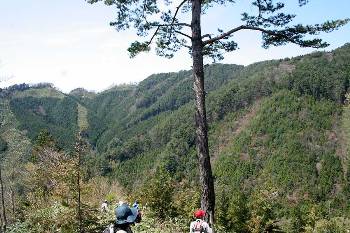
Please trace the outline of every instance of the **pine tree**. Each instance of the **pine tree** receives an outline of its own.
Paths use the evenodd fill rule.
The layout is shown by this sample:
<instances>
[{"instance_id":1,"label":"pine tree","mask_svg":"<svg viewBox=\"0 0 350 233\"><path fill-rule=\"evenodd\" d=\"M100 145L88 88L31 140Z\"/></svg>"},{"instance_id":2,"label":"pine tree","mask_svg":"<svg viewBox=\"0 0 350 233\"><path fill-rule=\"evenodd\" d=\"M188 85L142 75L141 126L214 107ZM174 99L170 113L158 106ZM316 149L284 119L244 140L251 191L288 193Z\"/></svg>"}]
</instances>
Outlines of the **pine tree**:
<instances>
[{"instance_id":1,"label":"pine tree","mask_svg":"<svg viewBox=\"0 0 350 233\"><path fill-rule=\"evenodd\" d=\"M346 24L350 19L328 21L321 24L309 25L296 24L292 26L292 22L296 15L282 12L286 4L272 0L255 0L250 2L255 9L256 14L252 15L246 12L242 13L241 25L236 26L229 30L225 31L218 29L218 34L202 34L201 16L210 8L218 5L235 4L235 0L184 0L178 1L164 0L160 1L154 0L87 0L90 4L102 1L107 5L115 7L117 15L116 21L109 23L119 31L126 30L133 26L137 31L137 36L149 38L146 40L133 42L128 49L131 57L135 57L138 53L151 50L151 45L154 45L157 55L172 58L175 52L183 48L187 48L192 57L193 63L193 73L196 111L195 115L197 140L196 144L199 163L200 179L202 187L202 197L201 206L207 213L207 218L213 224L215 203L214 184L211 168L208 145L207 126L205 102L203 57L207 56L216 60L223 59L223 52L230 52L237 49L237 43L232 39L236 32L245 30L258 31L262 33L262 47L279 46L291 43L304 47L323 48L329 45L320 38L310 38L322 32L331 32ZM182 22L181 19L186 19L186 15L191 17L191 22ZM308 0L298 0L300 6L307 4Z\"/></svg>"}]
</instances>

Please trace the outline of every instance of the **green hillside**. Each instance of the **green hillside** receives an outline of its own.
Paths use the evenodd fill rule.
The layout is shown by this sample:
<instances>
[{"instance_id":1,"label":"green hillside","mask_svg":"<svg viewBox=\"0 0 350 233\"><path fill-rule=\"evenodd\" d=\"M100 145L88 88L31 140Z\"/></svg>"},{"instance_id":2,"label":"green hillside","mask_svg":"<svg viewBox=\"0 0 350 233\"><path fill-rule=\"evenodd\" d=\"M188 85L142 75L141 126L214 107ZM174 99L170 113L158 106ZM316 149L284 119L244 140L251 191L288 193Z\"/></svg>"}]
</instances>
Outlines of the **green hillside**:
<instances>
[{"instance_id":1,"label":"green hillside","mask_svg":"<svg viewBox=\"0 0 350 233\"><path fill-rule=\"evenodd\" d=\"M108 149L107 146L112 140L125 140L138 135L136 134L144 134L158 122L154 119L164 113L169 113L174 111L193 100L191 71L182 71L178 73L155 74L149 77L136 86L119 86L110 90L100 93L91 101L87 103L90 109L89 118L91 140L98 147L99 151L103 152ZM210 92L226 84L229 80L234 79L236 74L243 67L234 65L228 65L216 64L206 68L205 72L207 76L207 92Z\"/></svg>"},{"instance_id":2,"label":"green hillside","mask_svg":"<svg viewBox=\"0 0 350 233\"><path fill-rule=\"evenodd\" d=\"M261 62L246 66L215 64L205 67L210 150L214 171L217 201L217 220L219 232L262 232L267 229L279 229L285 232L343 232L339 231L325 231L329 229L343 229L349 222L350 210L349 165L350 113L347 96L350 77L350 44L330 52L318 52L294 58ZM6 91L1 98L3 112L1 136L3 145L11 140L23 140L29 148L29 140L35 145L37 136L45 129L49 132L59 147L66 151L71 151L78 131L83 129L85 138L90 142L89 154L84 160L84 170L87 183L100 176L119 183L125 192L133 190L129 200L136 199L149 204L150 216L160 217L160 213L188 222L193 209L197 208L199 194L197 162L195 147L194 113L191 71L181 71L176 73L155 74L136 85L121 85L97 94L78 88L67 95L48 87ZM7 132L12 131L18 132L10 139ZM26 200L24 188L21 195ZM181 220L177 225L182 230Z\"/></svg>"},{"instance_id":3,"label":"green hillside","mask_svg":"<svg viewBox=\"0 0 350 233\"><path fill-rule=\"evenodd\" d=\"M306 217L315 207L319 211L316 220L334 216L341 216L349 212L349 193L347 173L348 161L348 154L339 152L342 146L342 120L344 96L348 88L350 69L349 44L331 53L316 53L297 58L257 63L240 70L230 82L208 94L208 117L210 124L210 144L218 193L218 212L221 224L230 226L227 230L233 230L234 223L230 223L231 219L237 219L234 209L237 204L236 196L244 195L246 206L253 205L258 196L271 205L271 219L288 219L288 224L284 224L284 228L293 228L293 232L300 232L308 220L296 218L295 212L302 211ZM174 111L159 114L151 119L146 119L122 131L122 135L110 145L105 154L110 159L116 160L114 176L126 187L137 189L153 177L156 166L163 167L176 180L197 183L197 173L194 141L193 110L192 104L188 103ZM125 132L138 134L125 142ZM248 219L254 218L254 213L247 213ZM191 185L185 190L196 189L196 185ZM278 196L270 201L272 194ZM233 211L231 216L224 211ZM179 209L179 215L186 215Z\"/></svg>"},{"instance_id":4,"label":"green hillside","mask_svg":"<svg viewBox=\"0 0 350 233\"><path fill-rule=\"evenodd\" d=\"M11 110L16 116L20 124L19 128L26 131L29 138L33 140L37 137L40 132L47 129L57 140L59 142L59 146L63 148L71 148L75 139L75 135L78 130L77 122L78 116L78 112L77 103L71 98L67 97L62 99L49 97L20 97L18 98L12 98L10 102Z\"/></svg>"}]
</instances>

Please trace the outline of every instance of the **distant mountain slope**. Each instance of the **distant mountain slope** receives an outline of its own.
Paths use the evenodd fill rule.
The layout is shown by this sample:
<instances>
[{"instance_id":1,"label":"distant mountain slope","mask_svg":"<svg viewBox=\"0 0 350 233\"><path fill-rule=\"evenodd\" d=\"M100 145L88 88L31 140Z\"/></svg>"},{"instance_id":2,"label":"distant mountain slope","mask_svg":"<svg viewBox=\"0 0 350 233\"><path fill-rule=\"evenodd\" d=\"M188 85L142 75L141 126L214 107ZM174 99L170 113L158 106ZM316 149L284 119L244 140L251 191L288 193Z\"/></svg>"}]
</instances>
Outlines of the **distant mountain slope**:
<instances>
[{"instance_id":1,"label":"distant mountain slope","mask_svg":"<svg viewBox=\"0 0 350 233\"><path fill-rule=\"evenodd\" d=\"M349 111L345 95L349 91L350 79L350 43L331 52L318 52L294 58L261 62L246 66L214 64L205 67L209 132L209 142L217 188L218 218L222 225L234 225L231 221L235 216L237 204L254 202L258 196L270 204L269 209L275 218L291 221L292 212L318 210L321 217L350 213L349 163L348 120ZM44 129L48 129L64 149L70 149L78 129L84 129L89 140L98 155L92 158L105 174L116 179L128 189L140 190L154 174L158 167L164 168L179 185L187 185L182 192L196 189L198 184L192 85L191 71L181 71L176 73L155 74L136 85L122 85L97 94L78 89L66 95L46 87L5 93L2 101L6 102L7 112L15 118L17 123L10 126L32 140Z\"/></svg>"},{"instance_id":2,"label":"distant mountain slope","mask_svg":"<svg viewBox=\"0 0 350 233\"><path fill-rule=\"evenodd\" d=\"M219 183L228 184L231 188L250 191L254 189L272 190L292 202L305 199L325 200L343 190L345 185L340 158L337 152L337 125L340 119L340 109L335 103L325 100L317 101L309 96L298 96L295 92L283 91L275 94L263 101L257 114L251 121L249 126L238 135L229 147L224 150L216 164L216 174L219 178ZM336 190L336 185L339 185L339 190Z\"/></svg>"},{"instance_id":3,"label":"distant mountain slope","mask_svg":"<svg viewBox=\"0 0 350 233\"><path fill-rule=\"evenodd\" d=\"M182 106L190 102L193 98L191 72L189 71L181 71L177 73L158 74L152 75L136 86L124 86L103 92L97 95L91 102L87 103L90 112L90 116L94 115L95 117L88 118L91 129L89 133L93 142L96 143L100 151L105 151L109 142L114 138L122 139L123 140L145 132L156 124L152 118L156 117L165 112L175 111ZM227 83L236 76L243 67L235 65L230 65L214 64L214 65L206 67L205 72L207 79L206 87L208 92L215 90ZM100 132L101 128L105 128L103 132ZM100 122L104 122L102 126Z\"/></svg>"},{"instance_id":4,"label":"distant mountain slope","mask_svg":"<svg viewBox=\"0 0 350 233\"><path fill-rule=\"evenodd\" d=\"M234 78L221 87L209 93L207 98L210 144L211 154L216 156L213 161L218 193L218 205L221 210L232 208L237 204L235 198L236 194L242 192L249 198L258 195L262 191L266 195L278 195L271 202L277 217L288 216L295 208L308 209L312 203L322 208L331 208L334 214L349 211L348 206L349 189L347 171L349 166L348 153L344 156L339 152L343 142L341 138L344 95L349 89L350 71L350 45L346 45L330 53L319 52L291 59L262 62L245 67L237 72ZM151 118L130 126L122 133L137 135L129 138L116 132L104 155L117 162L114 173L123 185L134 189L146 182L151 177L156 166L165 167L176 179L196 181L197 174L193 117L194 111L191 101L175 110L158 114ZM244 125L238 132L234 131L242 124L242 118L246 118ZM254 104L255 109L253 114L251 109ZM233 203L225 207L228 202Z\"/></svg>"},{"instance_id":5,"label":"distant mountain slope","mask_svg":"<svg viewBox=\"0 0 350 233\"><path fill-rule=\"evenodd\" d=\"M178 73L157 74L151 76L137 85L129 85L119 86L97 94L79 88L66 95L55 89L49 84L40 84L32 88L25 84L17 85L1 91L3 98L9 99L10 109L19 121L18 128L27 132L27 136L33 141L41 130L47 129L54 137L62 148L71 148L77 130L83 128L88 133L90 141L102 152L106 151L109 143L117 138L129 138L135 136L139 128L143 128L144 122L163 112L175 110L192 100L192 80L190 71L182 71ZM215 64L206 68L208 92L216 89L228 82L243 66Z\"/></svg>"},{"instance_id":6,"label":"distant mountain slope","mask_svg":"<svg viewBox=\"0 0 350 233\"><path fill-rule=\"evenodd\" d=\"M2 154L2 160L6 157L12 157L14 162L20 163L28 159L29 152L31 148L31 143L27 136L26 136L25 132L18 129L19 123L16 118L12 111L11 113L9 100L4 98L0 98L0 147L6 145L6 151L5 155Z\"/></svg>"},{"instance_id":7,"label":"distant mountain slope","mask_svg":"<svg viewBox=\"0 0 350 233\"><path fill-rule=\"evenodd\" d=\"M24 84L22 85L18 85L2 91L5 95L1 99L2 103L7 103L7 114L16 119L15 123L8 127L13 127L13 130L19 130L28 137L33 142L42 130L47 130L53 135L57 142L59 147L66 149L72 149L75 139L75 135L78 131L78 127L77 123L78 117L77 104L75 100L48 85L30 87Z\"/></svg>"}]
</instances>

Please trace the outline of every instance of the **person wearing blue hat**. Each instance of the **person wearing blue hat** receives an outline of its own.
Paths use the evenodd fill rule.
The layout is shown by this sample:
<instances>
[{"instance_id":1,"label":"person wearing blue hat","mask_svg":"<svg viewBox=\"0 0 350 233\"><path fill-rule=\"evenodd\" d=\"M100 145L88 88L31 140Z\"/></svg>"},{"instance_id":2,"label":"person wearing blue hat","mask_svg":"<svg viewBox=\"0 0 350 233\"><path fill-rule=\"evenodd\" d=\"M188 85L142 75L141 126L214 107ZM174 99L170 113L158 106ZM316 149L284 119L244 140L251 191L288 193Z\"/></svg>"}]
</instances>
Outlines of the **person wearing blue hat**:
<instances>
[{"instance_id":1,"label":"person wearing blue hat","mask_svg":"<svg viewBox=\"0 0 350 233\"><path fill-rule=\"evenodd\" d=\"M115 229L116 233L132 233L131 226L132 225L136 222L139 214L137 208L131 208L125 203L116 208L115 211L116 218L115 225Z\"/></svg>"},{"instance_id":2,"label":"person wearing blue hat","mask_svg":"<svg viewBox=\"0 0 350 233\"><path fill-rule=\"evenodd\" d=\"M119 206L115 207L115 211L116 219L114 224L112 224L103 231L103 233L132 233L131 226L135 223L139 223L141 220L141 214L138 210L137 208L130 208L127 203L121 202L120 201Z\"/></svg>"}]
</instances>

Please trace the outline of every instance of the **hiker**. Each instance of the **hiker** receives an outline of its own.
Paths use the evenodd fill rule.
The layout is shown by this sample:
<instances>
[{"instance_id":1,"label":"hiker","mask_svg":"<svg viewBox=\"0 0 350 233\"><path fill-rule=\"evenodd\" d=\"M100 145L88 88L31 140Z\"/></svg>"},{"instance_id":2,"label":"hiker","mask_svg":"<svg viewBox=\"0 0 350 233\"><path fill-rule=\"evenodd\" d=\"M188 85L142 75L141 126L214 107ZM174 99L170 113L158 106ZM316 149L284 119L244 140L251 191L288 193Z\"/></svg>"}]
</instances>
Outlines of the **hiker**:
<instances>
[{"instance_id":1,"label":"hiker","mask_svg":"<svg viewBox=\"0 0 350 233\"><path fill-rule=\"evenodd\" d=\"M134 225L137 221L137 220L139 213L137 209L135 208L131 208L125 203L124 203L120 205L115 209L116 220L114 226L109 226L109 227L105 229L104 233L132 233L131 226L132 225Z\"/></svg>"},{"instance_id":2,"label":"hiker","mask_svg":"<svg viewBox=\"0 0 350 233\"><path fill-rule=\"evenodd\" d=\"M190 227L190 233L212 233L212 229L210 228L208 223L204 221L205 211L201 210L198 210L194 212L194 216L196 219L195 221L191 222Z\"/></svg>"},{"instance_id":3,"label":"hiker","mask_svg":"<svg viewBox=\"0 0 350 233\"><path fill-rule=\"evenodd\" d=\"M104 201L101 206L101 211L103 212L107 212L108 208L108 204L107 200L104 200Z\"/></svg>"},{"instance_id":4,"label":"hiker","mask_svg":"<svg viewBox=\"0 0 350 233\"><path fill-rule=\"evenodd\" d=\"M138 216L138 210L135 208L131 208L125 203L117 207L115 211L116 217L115 229L116 233L132 233L131 226L132 225L135 223Z\"/></svg>"}]
</instances>

